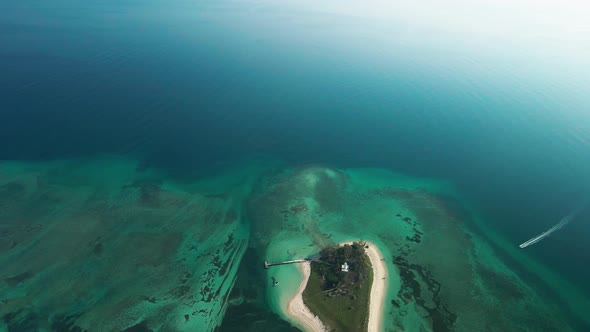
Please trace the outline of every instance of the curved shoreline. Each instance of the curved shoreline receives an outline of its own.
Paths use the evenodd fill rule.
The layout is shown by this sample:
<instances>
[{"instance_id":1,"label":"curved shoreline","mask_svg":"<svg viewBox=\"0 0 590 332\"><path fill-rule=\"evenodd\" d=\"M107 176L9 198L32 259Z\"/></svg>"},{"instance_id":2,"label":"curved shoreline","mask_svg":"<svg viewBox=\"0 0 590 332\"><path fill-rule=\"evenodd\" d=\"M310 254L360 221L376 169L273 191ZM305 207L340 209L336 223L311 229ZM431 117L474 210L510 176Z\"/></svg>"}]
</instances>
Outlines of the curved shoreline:
<instances>
[{"instance_id":1,"label":"curved shoreline","mask_svg":"<svg viewBox=\"0 0 590 332\"><path fill-rule=\"evenodd\" d=\"M387 270L380 251L374 243L366 242L367 247L365 251L370 260L373 272L373 280L370 292L369 305L368 332L377 332L381 331L383 319L384 303L386 291ZM310 311L303 301L302 295L307 285L311 272L311 266L309 262L300 263L300 269L303 275L303 279L296 294L289 302L287 308L287 314L293 318L308 332L325 332L326 328L318 317ZM354 242L345 242L338 245L352 244Z\"/></svg>"},{"instance_id":2,"label":"curved shoreline","mask_svg":"<svg viewBox=\"0 0 590 332\"><path fill-rule=\"evenodd\" d=\"M326 328L321 321L318 316L314 315L304 303L303 300L302 295L307 285L307 283L311 273L311 266L310 262L305 262L300 264L300 270L303 275L303 279L296 294L289 302L287 306L287 313L297 321L306 329L303 330L310 332L325 332Z\"/></svg>"},{"instance_id":3,"label":"curved shoreline","mask_svg":"<svg viewBox=\"0 0 590 332\"><path fill-rule=\"evenodd\" d=\"M387 269L383 259L382 261L383 256L375 244L368 242L366 242L368 246L365 250L371 262L373 269L373 282L371 287L370 296L368 332L378 332L382 330L384 306L385 300L387 280Z\"/></svg>"}]
</instances>

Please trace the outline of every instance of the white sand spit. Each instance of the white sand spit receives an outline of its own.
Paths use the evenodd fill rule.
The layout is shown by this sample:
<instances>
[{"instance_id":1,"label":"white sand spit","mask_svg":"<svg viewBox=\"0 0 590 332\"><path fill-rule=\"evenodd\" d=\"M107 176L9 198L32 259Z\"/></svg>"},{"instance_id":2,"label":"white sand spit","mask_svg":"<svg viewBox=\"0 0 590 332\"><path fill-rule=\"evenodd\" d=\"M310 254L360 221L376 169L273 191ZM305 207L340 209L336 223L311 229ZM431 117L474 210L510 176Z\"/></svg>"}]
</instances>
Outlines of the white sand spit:
<instances>
[{"instance_id":1,"label":"white sand spit","mask_svg":"<svg viewBox=\"0 0 590 332\"><path fill-rule=\"evenodd\" d=\"M300 263L300 268L303 275L303 279L295 296L292 298L287 307L288 314L298 321L307 332L323 332L327 330L319 318L310 311L308 307L304 304L302 296L303 292L304 291L311 273L311 269L310 262Z\"/></svg>"}]
</instances>

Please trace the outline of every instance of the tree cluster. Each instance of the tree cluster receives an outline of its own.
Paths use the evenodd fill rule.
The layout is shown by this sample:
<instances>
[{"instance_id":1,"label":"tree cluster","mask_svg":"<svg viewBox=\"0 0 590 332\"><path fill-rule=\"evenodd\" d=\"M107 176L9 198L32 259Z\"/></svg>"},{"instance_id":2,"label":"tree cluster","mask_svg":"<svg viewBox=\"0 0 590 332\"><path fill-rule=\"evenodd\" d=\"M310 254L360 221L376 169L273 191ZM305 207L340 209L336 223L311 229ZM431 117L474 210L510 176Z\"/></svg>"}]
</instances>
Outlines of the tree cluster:
<instances>
[{"instance_id":1,"label":"tree cluster","mask_svg":"<svg viewBox=\"0 0 590 332\"><path fill-rule=\"evenodd\" d=\"M352 286L369 277L370 263L365 253L365 243L361 242L355 242L350 245L337 246L325 248L321 250L319 260L312 264L315 271L320 274L322 282L321 286L323 290L346 290ZM349 267L349 272L343 272L341 267L343 263L347 263Z\"/></svg>"}]
</instances>

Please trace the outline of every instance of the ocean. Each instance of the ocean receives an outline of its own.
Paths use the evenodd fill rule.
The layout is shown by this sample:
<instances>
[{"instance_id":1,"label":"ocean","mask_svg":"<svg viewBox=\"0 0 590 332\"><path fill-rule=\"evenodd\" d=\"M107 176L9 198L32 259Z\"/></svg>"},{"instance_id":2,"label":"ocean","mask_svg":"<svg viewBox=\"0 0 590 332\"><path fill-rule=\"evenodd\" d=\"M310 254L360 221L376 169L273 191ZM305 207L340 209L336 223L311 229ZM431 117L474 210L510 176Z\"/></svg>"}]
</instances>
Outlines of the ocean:
<instances>
[{"instance_id":1,"label":"ocean","mask_svg":"<svg viewBox=\"0 0 590 332\"><path fill-rule=\"evenodd\" d=\"M590 198L590 46L587 4L520 1L438 2L380 1L200 1L89 1L82 3L59 1L0 2L0 212L2 281L1 331L58 330L99 323L113 330L133 326L152 329L240 330L249 319L251 330L261 330L254 322L266 321L264 330L286 330L292 323L280 310L298 282L295 267L277 272L288 286L278 294L264 282L266 271L251 267L266 259L285 259L295 255L310 255L321 246L362 236L391 249L389 268L394 269L396 239L382 236L397 229L375 224L364 230L351 222L373 214L375 220L387 220L381 209L399 210L419 221L426 240L429 214L419 208L428 205L455 211L482 250L493 264L501 264L539 297L556 303L572 330L585 330L590 324L580 313L590 306L589 264L590 208L583 211L565 227L533 247L518 249L519 244L551 227ZM275 213L303 203L322 220L314 234L299 231L308 223L296 214L285 216L285 225L273 227ZM180 277L189 288L180 288L130 309L144 289L157 289ZM62 258L39 254L45 250L70 251L88 245L95 248L93 262L85 254ZM69 277L48 277L56 271L80 277L94 275L93 283L82 284ZM125 295L125 288L142 275L157 275L132 287L133 299ZM55 302L70 286L76 296L60 307ZM208 277L202 258L209 255L218 277ZM130 270L110 278L104 271L124 266ZM398 317L393 312L385 325L393 331ZM327 183L323 193L314 190L316 181ZM183 316L182 306L191 306L190 319ZM23 231L32 225L43 225L40 231ZM121 255L123 261L114 264L107 258ZM124 254L140 246L143 254ZM40 285L57 286L55 294ZM229 295L233 289L249 294ZM382 190L398 190L387 197ZM415 259L425 265L429 257ZM42 294L33 300L33 290Z\"/></svg>"}]
</instances>

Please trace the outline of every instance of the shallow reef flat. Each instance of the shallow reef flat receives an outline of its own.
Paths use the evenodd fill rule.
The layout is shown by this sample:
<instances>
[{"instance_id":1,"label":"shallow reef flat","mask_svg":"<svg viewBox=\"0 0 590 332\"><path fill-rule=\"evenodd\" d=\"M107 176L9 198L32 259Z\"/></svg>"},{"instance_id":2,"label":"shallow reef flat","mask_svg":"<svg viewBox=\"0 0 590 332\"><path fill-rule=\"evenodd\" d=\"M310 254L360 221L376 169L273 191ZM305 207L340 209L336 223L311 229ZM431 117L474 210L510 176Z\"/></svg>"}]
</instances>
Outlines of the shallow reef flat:
<instances>
[{"instance_id":1,"label":"shallow reef flat","mask_svg":"<svg viewBox=\"0 0 590 332\"><path fill-rule=\"evenodd\" d=\"M287 168L275 162L240 163L207 177L180 180L125 158L104 157L46 162L0 162L0 331L77 331L86 330L133 331L284 331L302 328L287 315L286 307L302 280L295 265L274 266L265 271L262 263L314 257L325 247L348 241L367 240L379 247L388 271L383 327L385 331L581 331L589 325L582 309L590 302L555 272L549 280L542 265L514 252L486 228L449 183L441 180L409 177L381 169L339 169L318 165ZM272 277L281 283L273 288Z\"/></svg>"},{"instance_id":2,"label":"shallow reef flat","mask_svg":"<svg viewBox=\"0 0 590 332\"><path fill-rule=\"evenodd\" d=\"M506 262L476 225L449 183L432 179L411 178L378 169L358 169L340 170L318 165L279 171L259 182L249 201L248 214L252 224L251 246L257 248L262 260L280 261L314 256L322 248L346 241L364 239L376 243L381 250L390 272L384 326L385 331L506 331L521 330L576 331L583 322L565 306L559 296L561 284L550 285L555 288L547 292L548 285L535 283L533 278L523 278L513 264L519 264L521 270L527 270L528 262ZM286 313L286 302L294 293L293 285L287 285L279 292L267 283L267 295L276 313L296 324ZM300 281L293 277L293 268L286 266L270 267L267 277L298 285Z\"/></svg>"},{"instance_id":3,"label":"shallow reef flat","mask_svg":"<svg viewBox=\"0 0 590 332\"><path fill-rule=\"evenodd\" d=\"M200 181L177 183L163 175L137 166L137 161L106 157L100 159L34 163L0 163L0 293L0 324L6 331L50 331L111 330L146 331L155 330L178 331L183 330L202 331L213 330L221 321L241 258L247 248L248 228L241 220L242 202L256 176L254 168Z\"/></svg>"}]
</instances>

